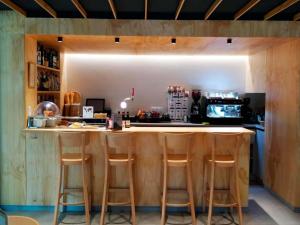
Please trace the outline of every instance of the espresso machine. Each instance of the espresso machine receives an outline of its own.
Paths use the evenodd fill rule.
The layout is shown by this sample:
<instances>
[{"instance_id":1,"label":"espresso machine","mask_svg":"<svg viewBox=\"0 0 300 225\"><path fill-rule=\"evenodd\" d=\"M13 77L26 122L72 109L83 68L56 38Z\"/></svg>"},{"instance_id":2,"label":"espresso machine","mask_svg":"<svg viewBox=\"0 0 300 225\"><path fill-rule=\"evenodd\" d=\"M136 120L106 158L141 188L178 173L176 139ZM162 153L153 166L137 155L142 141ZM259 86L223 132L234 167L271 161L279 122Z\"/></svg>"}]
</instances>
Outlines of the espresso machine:
<instances>
[{"instance_id":1,"label":"espresso machine","mask_svg":"<svg viewBox=\"0 0 300 225\"><path fill-rule=\"evenodd\" d=\"M191 105L191 110L190 121L193 123L201 123L201 106L199 102L199 101L201 97L201 90L195 89L196 90L192 90L192 95L193 101Z\"/></svg>"}]
</instances>

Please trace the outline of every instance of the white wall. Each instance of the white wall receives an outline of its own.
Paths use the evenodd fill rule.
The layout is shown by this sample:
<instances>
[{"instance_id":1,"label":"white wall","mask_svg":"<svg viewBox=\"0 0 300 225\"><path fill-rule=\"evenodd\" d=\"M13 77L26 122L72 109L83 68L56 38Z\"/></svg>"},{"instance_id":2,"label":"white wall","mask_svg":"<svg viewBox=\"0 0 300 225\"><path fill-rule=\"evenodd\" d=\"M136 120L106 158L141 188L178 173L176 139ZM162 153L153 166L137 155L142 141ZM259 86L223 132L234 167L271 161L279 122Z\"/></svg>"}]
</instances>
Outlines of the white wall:
<instances>
[{"instance_id":1,"label":"white wall","mask_svg":"<svg viewBox=\"0 0 300 225\"><path fill-rule=\"evenodd\" d=\"M80 54L67 54L65 58L65 63L67 74L67 90L74 90L78 91L82 94L83 98L105 98L107 106L111 107L113 111L118 111L121 100L128 96L131 88L134 87L136 91L136 97L133 103L129 103L129 111L134 112L139 108L143 108L147 110L152 106L161 106L166 107L166 93L168 85L180 85L185 86L187 90L199 88L202 90L228 90L237 91L243 93L245 90L245 79L248 60L248 56L182 56L178 55L174 56L136 55L102 55Z\"/></svg>"}]
</instances>

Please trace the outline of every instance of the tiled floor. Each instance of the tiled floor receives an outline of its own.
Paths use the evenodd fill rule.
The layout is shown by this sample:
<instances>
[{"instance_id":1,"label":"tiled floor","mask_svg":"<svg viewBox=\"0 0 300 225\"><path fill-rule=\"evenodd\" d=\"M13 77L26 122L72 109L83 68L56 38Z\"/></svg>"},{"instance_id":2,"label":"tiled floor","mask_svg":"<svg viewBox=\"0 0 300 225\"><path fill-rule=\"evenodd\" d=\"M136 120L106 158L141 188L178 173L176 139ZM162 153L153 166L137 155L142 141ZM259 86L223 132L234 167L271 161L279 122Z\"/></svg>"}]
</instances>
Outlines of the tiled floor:
<instances>
[{"instance_id":1,"label":"tiled floor","mask_svg":"<svg viewBox=\"0 0 300 225\"><path fill-rule=\"evenodd\" d=\"M264 189L260 187L251 187L250 192L250 196L249 207L244 214L244 224L247 225L300 225L300 213L295 213L293 212L279 201L271 195ZM30 216L35 218L39 221L41 225L48 225L52 224L52 213L46 212L15 212L9 214L25 215ZM158 225L160 221L160 213L138 213L137 222L142 225ZM170 225L174 223L183 225L190 221L190 217L186 216L170 215L168 221ZM81 222L85 220L83 216L67 216L64 220L65 223L72 224L76 224L71 221ZM228 220L224 220L221 216L214 217L215 224L230 224ZM204 225L206 220L206 215L198 215L197 221L197 225ZM99 214L95 214L97 215L93 215L92 222L93 225L99 224ZM121 223L124 224L129 224L127 223Z\"/></svg>"}]
</instances>

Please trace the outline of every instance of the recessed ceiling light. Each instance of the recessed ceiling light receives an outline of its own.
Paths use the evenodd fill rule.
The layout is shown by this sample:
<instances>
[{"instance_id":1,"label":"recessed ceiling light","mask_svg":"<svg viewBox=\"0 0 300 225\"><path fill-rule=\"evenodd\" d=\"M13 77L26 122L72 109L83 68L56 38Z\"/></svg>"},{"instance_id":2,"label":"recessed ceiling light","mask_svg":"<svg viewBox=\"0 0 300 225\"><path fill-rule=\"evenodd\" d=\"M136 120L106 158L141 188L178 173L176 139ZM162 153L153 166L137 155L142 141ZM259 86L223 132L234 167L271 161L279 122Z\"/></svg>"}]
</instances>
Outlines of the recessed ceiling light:
<instances>
[{"instance_id":1,"label":"recessed ceiling light","mask_svg":"<svg viewBox=\"0 0 300 225\"><path fill-rule=\"evenodd\" d=\"M63 37L59 36L58 38L57 36L57 42L63 42Z\"/></svg>"},{"instance_id":2,"label":"recessed ceiling light","mask_svg":"<svg viewBox=\"0 0 300 225\"><path fill-rule=\"evenodd\" d=\"M227 44L232 44L232 38L227 38Z\"/></svg>"},{"instance_id":3,"label":"recessed ceiling light","mask_svg":"<svg viewBox=\"0 0 300 225\"><path fill-rule=\"evenodd\" d=\"M176 43L176 38L172 38L171 40L171 44L175 45Z\"/></svg>"},{"instance_id":4,"label":"recessed ceiling light","mask_svg":"<svg viewBox=\"0 0 300 225\"><path fill-rule=\"evenodd\" d=\"M119 37L115 37L115 43L120 43L120 38Z\"/></svg>"}]
</instances>

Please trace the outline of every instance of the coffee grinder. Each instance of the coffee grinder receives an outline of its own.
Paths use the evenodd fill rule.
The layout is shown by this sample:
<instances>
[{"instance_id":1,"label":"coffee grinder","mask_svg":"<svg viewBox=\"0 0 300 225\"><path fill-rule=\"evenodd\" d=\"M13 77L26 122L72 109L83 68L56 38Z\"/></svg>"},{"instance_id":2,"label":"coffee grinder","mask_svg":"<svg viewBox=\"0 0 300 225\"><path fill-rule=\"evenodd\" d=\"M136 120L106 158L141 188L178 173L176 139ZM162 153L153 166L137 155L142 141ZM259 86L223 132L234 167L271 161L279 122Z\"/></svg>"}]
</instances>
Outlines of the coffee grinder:
<instances>
[{"instance_id":1,"label":"coffee grinder","mask_svg":"<svg viewBox=\"0 0 300 225\"><path fill-rule=\"evenodd\" d=\"M201 90L195 89L196 90L192 90L192 94L193 102L191 106L191 112L190 121L193 123L200 123L201 121L201 106L199 102L199 101L201 97Z\"/></svg>"}]
</instances>

